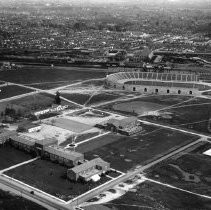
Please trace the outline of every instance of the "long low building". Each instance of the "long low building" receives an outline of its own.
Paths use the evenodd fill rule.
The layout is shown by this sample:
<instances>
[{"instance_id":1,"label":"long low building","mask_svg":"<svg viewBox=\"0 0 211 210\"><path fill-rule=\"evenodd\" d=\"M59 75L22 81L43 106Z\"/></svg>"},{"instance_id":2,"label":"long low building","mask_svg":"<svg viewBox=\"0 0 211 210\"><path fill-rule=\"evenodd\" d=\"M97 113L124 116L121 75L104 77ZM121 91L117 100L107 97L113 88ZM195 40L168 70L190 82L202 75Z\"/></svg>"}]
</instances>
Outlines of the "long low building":
<instances>
[{"instance_id":1,"label":"long low building","mask_svg":"<svg viewBox=\"0 0 211 210\"><path fill-rule=\"evenodd\" d=\"M19 136L18 135L10 137L10 141L13 146L18 148L21 149L26 150L24 151L30 152L35 151L35 146L34 148L35 143L36 142L32 139L25 138L24 136Z\"/></svg>"},{"instance_id":2,"label":"long low building","mask_svg":"<svg viewBox=\"0 0 211 210\"><path fill-rule=\"evenodd\" d=\"M83 163L83 164L73 167L75 168L68 169L67 173L67 177L71 180L76 181L79 179L81 179L85 181L89 181L92 180L96 181L100 179L99 175L108 171L109 169L110 171L110 163L106 162L100 158L96 158L94 159Z\"/></svg>"},{"instance_id":3,"label":"long low building","mask_svg":"<svg viewBox=\"0 0 211 210\"><path fill-rule=\"evenodd\" d=\"M59 162L61 164L65 164L63 165L69 166L71 167L79 164L79 163L84 161L84 155L80 153L68 150L65 149L56 145L51 145L53 146L48 146L43 148L43 157L49 158L51 161L55 162Z\"/></svg>"}]
</instances>

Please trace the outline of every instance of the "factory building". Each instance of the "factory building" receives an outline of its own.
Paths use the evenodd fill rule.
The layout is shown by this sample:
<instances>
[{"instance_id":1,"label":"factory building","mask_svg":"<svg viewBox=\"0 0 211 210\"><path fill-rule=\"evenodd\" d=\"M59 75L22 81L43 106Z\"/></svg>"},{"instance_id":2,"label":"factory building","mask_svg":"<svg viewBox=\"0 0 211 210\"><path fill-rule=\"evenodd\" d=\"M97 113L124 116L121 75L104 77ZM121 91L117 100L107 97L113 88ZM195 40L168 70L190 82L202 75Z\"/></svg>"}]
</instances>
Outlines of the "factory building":
<instances>
[{"instance_id":1,"label":"factory building","mask_svg":"<svg viewBox=\"0 0 211 210\"><path fill-rule=\"evenodd\" d=\"M76 181L79 179L81 179L85 181L91 181L89 180L98 181L100 178L99 174L100 175L110 170L110 163L106 162L100 158L96 158L94 159L83 163L83 164L73 167L75 168L68 169L67 173L67 177L71 180Z\"/></svg>"},{"instance_id":2,"label":"factory building","mask_svg":"<svg viewBox=\"0 0 211 210\"><path fill-rule=\"evenodd\" d=\"M63 165L65 165L71 167L79 164L79 163L84 161L84 155L80 153L68 150L65 149L56 145L51 145L53 146L44 147L42 156L49 159L53 162L57 162Z\"/></svg>"}]
</instances>

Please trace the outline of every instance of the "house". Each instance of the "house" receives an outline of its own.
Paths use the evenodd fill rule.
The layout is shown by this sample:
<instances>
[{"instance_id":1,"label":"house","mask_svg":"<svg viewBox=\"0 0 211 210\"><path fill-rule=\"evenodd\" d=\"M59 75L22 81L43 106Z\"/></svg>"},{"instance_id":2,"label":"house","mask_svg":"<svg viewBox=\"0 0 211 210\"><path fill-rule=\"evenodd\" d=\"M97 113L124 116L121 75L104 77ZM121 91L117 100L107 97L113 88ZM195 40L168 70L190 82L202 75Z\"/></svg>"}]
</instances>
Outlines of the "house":
<instances>
[{"instance_id":1,"label":"house","mask_svg":"<svg viewBox=\"0 0 211 210\"><path fill-rule=\"evenodd\" d=\"M110 170L110 163L106 162L100 158L96 158L92 160L83 163L83 164L73 167L75 168L68 169L67 173L67 177L71 180L76 181L79 179L82 179L86 181L95 180L99 180L99 176L100 175Z\"/></svg>"}]
</instances>

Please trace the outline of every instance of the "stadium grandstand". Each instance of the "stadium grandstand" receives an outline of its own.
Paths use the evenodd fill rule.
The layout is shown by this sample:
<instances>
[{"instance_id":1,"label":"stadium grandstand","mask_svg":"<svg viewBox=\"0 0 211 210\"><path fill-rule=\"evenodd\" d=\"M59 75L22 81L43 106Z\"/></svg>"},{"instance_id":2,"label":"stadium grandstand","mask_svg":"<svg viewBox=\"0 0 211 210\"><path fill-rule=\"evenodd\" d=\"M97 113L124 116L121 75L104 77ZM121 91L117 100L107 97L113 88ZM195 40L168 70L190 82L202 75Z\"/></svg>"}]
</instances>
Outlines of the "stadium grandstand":
<instances>
[{"instance_id":1,"label":"stadium grandstand","mask_svg":"<svg viewBox=\"0 0 211 210\"><path fill-rule=\"evenodd\" d=\"M166 73L144 72L119 72L112 74L108 75L106 79L107 86L110 87L130 91L135 91L148 94L158 93L163 94L171 94L192 95L197 95L201 93L199 91L211 89L209 85L200 81L198 75L194 74L186 74Z\"/></svg>"}]
</instances>

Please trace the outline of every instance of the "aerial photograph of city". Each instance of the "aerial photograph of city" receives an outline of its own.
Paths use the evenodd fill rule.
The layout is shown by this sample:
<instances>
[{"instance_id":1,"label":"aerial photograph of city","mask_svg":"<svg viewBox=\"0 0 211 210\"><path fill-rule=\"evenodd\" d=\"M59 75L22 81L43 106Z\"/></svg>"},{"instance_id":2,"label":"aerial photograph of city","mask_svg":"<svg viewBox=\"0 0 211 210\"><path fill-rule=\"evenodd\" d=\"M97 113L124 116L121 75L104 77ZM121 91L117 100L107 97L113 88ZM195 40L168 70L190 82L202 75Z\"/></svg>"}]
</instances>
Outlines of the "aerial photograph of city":
<instances>
[{"instance_id":1,"label":"aerial photograph of city","mask_svg":"<svg viewBox=\"0 0 211 210\"><path fill-rule=\"evenodd\" d=\"M0 0L0 210L211 210L211 0Z\"/></svg>"}]
</instances>

